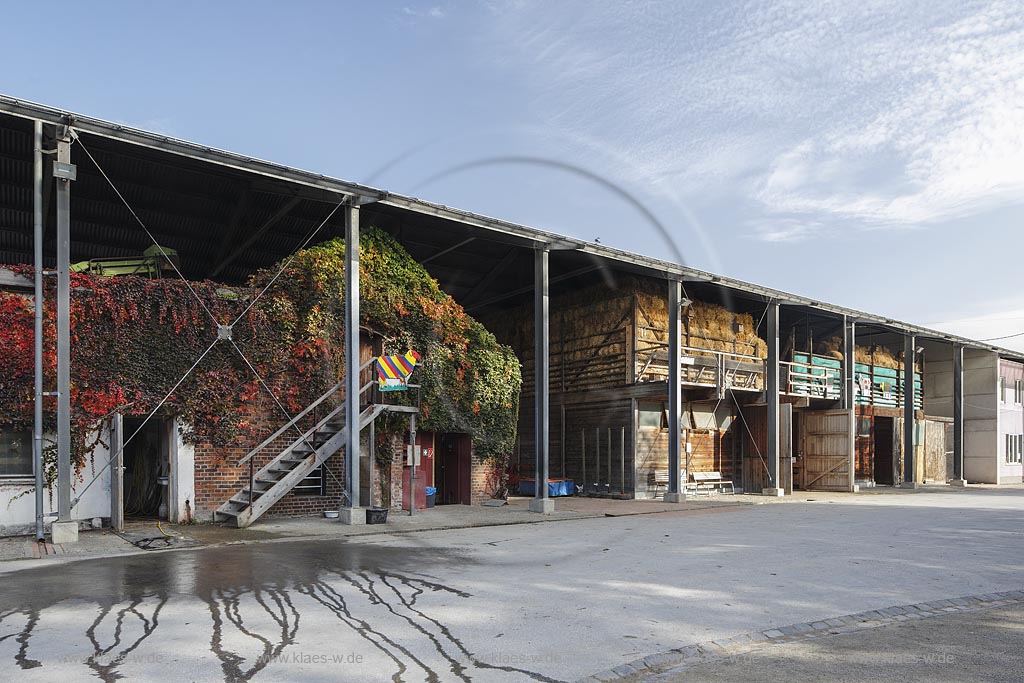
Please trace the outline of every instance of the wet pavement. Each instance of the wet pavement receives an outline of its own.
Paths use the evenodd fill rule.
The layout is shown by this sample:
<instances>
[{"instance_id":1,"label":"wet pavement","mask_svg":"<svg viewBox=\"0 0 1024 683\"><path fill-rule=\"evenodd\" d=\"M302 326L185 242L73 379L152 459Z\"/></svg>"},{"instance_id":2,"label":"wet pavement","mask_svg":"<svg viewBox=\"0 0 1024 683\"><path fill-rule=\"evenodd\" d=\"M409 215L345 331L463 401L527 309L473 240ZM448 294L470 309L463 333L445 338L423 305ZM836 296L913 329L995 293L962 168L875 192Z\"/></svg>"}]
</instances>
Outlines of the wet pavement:
<instances>
[{"instance_id":1,"label":"wet pavement","mask_svg":"<svg viewBox=\"0 0 1024 683\"><path fill-rule=\"evenodd\" d=\"M572 520L562 522L200 548L89 560L6 573L0 593L0 671L20 681L473 681L572 680L684 644L886 606L991 591L1018 590L1024 582L1024 489L867 497Z\"/></svg>"}]
</instances>

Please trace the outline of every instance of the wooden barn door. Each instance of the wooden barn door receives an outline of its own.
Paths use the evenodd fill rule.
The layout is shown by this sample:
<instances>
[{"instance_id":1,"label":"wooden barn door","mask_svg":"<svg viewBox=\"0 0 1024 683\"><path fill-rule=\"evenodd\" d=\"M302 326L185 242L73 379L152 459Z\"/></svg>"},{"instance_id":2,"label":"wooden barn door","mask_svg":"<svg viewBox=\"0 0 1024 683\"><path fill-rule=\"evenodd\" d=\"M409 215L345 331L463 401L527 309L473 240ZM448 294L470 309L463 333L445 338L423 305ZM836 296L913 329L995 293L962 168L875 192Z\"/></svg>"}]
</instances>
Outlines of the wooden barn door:
<instances>
[{"instance_id":1,"label":"wooden barn door","mask_svg":"<svg viewBox=\"0 0 1024 683\"><path fill-rule=\"evenodd\" d=\"M852 451L852 413L847 410L835 410L831 411L808 411L803 414L803 489L808 490L853 491L854 475Z\"/></svg>"},{"instance_id":2,"label":"wooden barn door","mask_svg":"<svg viewBox=\"0 0 1024 683\"><path fill-rule=\"evenodd\" d=\"M792 435L793 413L791 404L783 403L780 407L780 438L779 483L772 483L768 475L767 454L767 408L763 405L746 406L742 408L745 425L734 422L732 429L743 431L743 445L742 489L749 493L760 493L764 488L782 487L787 494L791 494L793 489L793 440Z\"/></svg>"},{"instance_id":3,"label":"wooden barn door","mask_svg":"<svg viewBox=\"0 0 1024 683\"><path fill-rule=\"evenodd\" d=\"M944 483L952 477L951 458L952 453L951 448L952 444L951 439L948 451L946 438L947 426L952 431L952 422L947 422L940 420L929 419L917 424L924 424L924 455L923 462L924 470L922 480L929 483Z\"/></svg>"}]
</instances>

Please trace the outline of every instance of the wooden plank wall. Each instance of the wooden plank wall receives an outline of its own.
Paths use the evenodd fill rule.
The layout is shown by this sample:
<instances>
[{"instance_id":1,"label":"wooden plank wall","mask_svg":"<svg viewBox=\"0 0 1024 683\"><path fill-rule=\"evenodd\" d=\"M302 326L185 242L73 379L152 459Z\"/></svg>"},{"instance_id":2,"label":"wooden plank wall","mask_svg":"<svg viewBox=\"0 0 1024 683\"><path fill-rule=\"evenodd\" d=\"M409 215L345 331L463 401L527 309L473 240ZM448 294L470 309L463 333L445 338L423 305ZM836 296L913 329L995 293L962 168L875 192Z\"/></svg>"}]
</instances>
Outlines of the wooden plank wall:
<instances>
[{"instance_id":1,"label":"wooden plank wall","mask_svg":"<svg viewBox=\"0 0 1024 683\"><path fill-rule=\"evenodd\" d=\"M856 409L858 422L856 436L856 479L875 481L875 436L878 425L878 418L893 418L892 444L897 471L897 485L902 482L903 471L902 442L903 437L901 412L896 409L861 406ZM952 423L951 418L927 417L923 418L919 416L916 423L923 426L923 442L915 446L915 478L920 482L944 482L952 477L952 453L951 449ZM868 420L867 430L863 430L860 420Z\"/></svg>"},{"instance_id":2,"label":"wooden plank wall","mask_svg":"<svg viewBox=\"0 0 1024 683\"><path fill-rule=\"evenodd\" d=\"M732 430L688 429L686 433L687 442L691 445L691 452L684 455L684 463L687 467L689 472L703 472L716 471L721 472L723 478L735 481L740 472L737 466L738 455L735 451Z\"/></svg>"},{"instance_id":3,"label":"wooden plank wall","mask_svg":"<svg viewBox=\"0 0 1024 683\"><path fill-rule=\"evenodd\" d=\"M688 472L702 472L719 471L725 479L734 481L738 488L741 474L741 459L732 431L738 427L734 425L731 430L699 429L684 429L682 436L684 447L683 466ZM656 470L668 470L668 430L652 427L639 427L637 437L638 447L636 477L639 488L637 497L652 497L654 492L653 480ZM685 443L691 443L691 453L685 453ZM658 488L658 494L664 493L663 488Z\"/></svg>"},{"instance_id":4,"label":"wooden plank wall","mask_svg":"<svg viewBox=\"0 0 1024 683\"><path fill-rule=\"evenodd\" d=\"M652 484L655 471L668 469L668 444L669 430L658 427L638 426L637 431L636 477L637 487L637 498L648 498L653 497L656 487ZM657 488L657 494L664 493L664 487Z\"/></svg>"},{"instance_id":5,"label":"wooden plank wall","mask_svg":"<svg viewBox=\"0 0 1024 683\"><path fill-rule=\"evenodd\" d=\"M924 422L924 443L917 450L921 454L920 471L921 481L945 483L948 479L952 478L952 451L947 452L947 429L952 430L952 419L926 418Z\"/></svg>"},{"instance_id":6,"label":"wooden plank wall","mask_svg":"<svg viewBox=\"0 0 1024 683\"><path fill-rule=\"evenodd\" d=\"M610 290L603 287L552 299L549 320L549 378L551 394L621 386L633 383L632 357L633 353L635 315L635 298L630 290ZM502 344L510 345L520 360L522 368L522 396L527 397L534 394L534 362L533 309L532 305L517 307L480 320Z\"/></svg>"},{"instance_id":7,"label":"wooden plank wall","mask_svg":"<svg viewBox=\"0 0 1024 683\"><path fill-rule=\"evenodd\" d=\"M767 472L767 409L763 406L745 406L743 411L746 427L741 423L734 423L733 430L742 430L742 467L738 469L740 476L734 483L738 486L742 486L744 491L756 493L772 486ZM793 488L792 453L792 434L783 427L780 437L780 485L790 494Z\"/></svg>"},{"instance_id":8,"label":"wooden plank wall","mask_svg":"<svg viewBox=\"0 0 1024 683\"><path fill-rule=\"evenodd\" d=\"M883 407L863 406L856 406L855 411L857 422L855 426L855 478L862 480L874 480L875 455L875 432L877 428L877 418L899 418L902 414L901 410ZM867 424L862 426L861 420L866 420ZM898 440L903 437L898 435L893 438ZM894 452L894 457L898 457L898 453Z\"/></svg>"},{"instance_id":9,"label":"wooden plank wall","mask_svg":"<svg viewBox=\"0 0 1024 683\"><path fill-rule=\"evenodd\" d=\"M803 447L802 485L806 490L825 490L846 491L850 490L851 479L854 475L849 466L849 428L850 413L843 411L806 411L802 415Z\"/></svg>"},{"instance_id":10,"label":"wooden plank wall","mask_svg":"<svg viewBox=\"0 0 1024 683\"><path fill-rule=\"evenodd\" d=\"M587 483L597 483L597 429L600 440L600 483L611 484L611 492L632 492L634 484L633 456L632 402L629 398L614 401L570 404L565 405L565 477L572 479L580 486L584 483L583 449L585 445ZM519 462L522 476L532 477L535 471L533 402L520 406L519 437L513 462ZM549 431L549 473L552 478L562 478L562 412L560 404L552 404ZM608 429L611 429L611 477L609 482L608 463ZM622 477L622 449L623 429L625 438L625 478Z\"/></svg>"}]
</instances>

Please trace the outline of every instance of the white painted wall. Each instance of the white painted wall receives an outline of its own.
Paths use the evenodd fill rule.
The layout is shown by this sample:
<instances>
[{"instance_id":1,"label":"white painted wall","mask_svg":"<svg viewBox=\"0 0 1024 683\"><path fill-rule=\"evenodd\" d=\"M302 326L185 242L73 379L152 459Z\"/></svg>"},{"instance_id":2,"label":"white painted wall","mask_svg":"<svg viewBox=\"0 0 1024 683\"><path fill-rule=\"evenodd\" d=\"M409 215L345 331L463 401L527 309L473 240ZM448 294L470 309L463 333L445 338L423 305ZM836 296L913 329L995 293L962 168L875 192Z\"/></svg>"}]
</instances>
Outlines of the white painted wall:
<instances>
[{"instance_id":1,"label":"white painted wall","mask_svg":"<svg viewBox=\"0 0 1024 683\"><path fill-rule=\"evenodd\" d=\"M175 419L172 424L170 467L169 520L180 523L189 521L195 517L195 464L194 447L190 444L185 443L182 437L184 426L179 420Z\"/></svg>"},{"instance_id":2,"label":"white painted wall","mask_svg":"<svg viewBox=\"0 0 1024 683\"><path fill-rule=\"evenodd\" d=\"M14 481L8 480L0 483L0 536L33 534L35 529L34 480L28 478ZM87 521L95 517L110 519L110 469L106 468L90 486L72 513L74 519ZM109 449L101 445L96 448L91 462L84 467L79 480L73 481L72 500L82 491L107 462L110 456ZM56 487L43 493L44 515L57 510ZM47 529L55 517L45 516L44 521ZM49 441L55 438L51 435L45 438Z\"/></svg>"},{"instance_id":3,"label":"white painted wall","mask_svg":"<svg viewBox=\"0 0 1024 683\"><path fill-rule=\"evenodd\" d=\"M965 350L964 367L964 398L965 432L964 475L968 482L983 483L998 483L998 397L999 359L996 353L978 350Z\"/></svg>"},{"instance_id":4,"label":"white painted wall","mask_svg":"<svg viewBox=\"0 0 1024 683\"><path fill-rule=\"evenodd\" d=\"M964 355L964 476L971 483L997 483L999 476L999 412L998 397L999 359L996 353L987 351L966 349ZM925 411L927 415L953 418L953 380L951 351L949 345L925 341Z\"/></svg>"},{"instance_id":5,"label":"white painted wall","mask_svg":"<svg viewBox=\"0 0 1024 683\"><path fill-rule=\"evenodd\" d=\"M1006 435L1018 435L1024 433L1024 405L1015 404L1015 381L1024 378L1024 364L1004 360L1000 361L1000 375L1007 377L1005 401L999 402L998 451L998 483L1022 483L1022 464L1006 464Z\"/></svg>"}]
</instances>

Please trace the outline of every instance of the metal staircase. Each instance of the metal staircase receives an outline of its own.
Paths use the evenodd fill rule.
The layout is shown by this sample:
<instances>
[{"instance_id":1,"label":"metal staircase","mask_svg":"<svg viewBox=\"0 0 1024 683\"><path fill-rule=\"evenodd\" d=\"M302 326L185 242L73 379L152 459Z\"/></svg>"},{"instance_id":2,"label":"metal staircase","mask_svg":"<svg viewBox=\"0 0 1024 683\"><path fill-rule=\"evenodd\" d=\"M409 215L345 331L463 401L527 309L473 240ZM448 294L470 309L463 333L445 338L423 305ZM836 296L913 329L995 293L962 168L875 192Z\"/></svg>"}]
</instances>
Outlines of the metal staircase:
<instances>
[{"instance_id":1,"label":"metal staircase","mask_svg":"<svg viewBox=\"0 0 1024 683\"><path fill-rule=\"evenodd\" d=\"M254 456L289 432L298 432L298 422L343 388L344 382L336 385L293 418L238 462L238 466L249 465L249 484L224 503L215 513L215 521L242 528L250 525L330 457L343 448L347 434L344 402L295 439L267 464L254 472ZM376 403L362 406L358 423L360 430L372 422L384 411L418 412L417 408ZM361 388L360 396L373 387L372 381ZM366 370L370 362L359 369Z\"/></svg>"}]
</instances>

